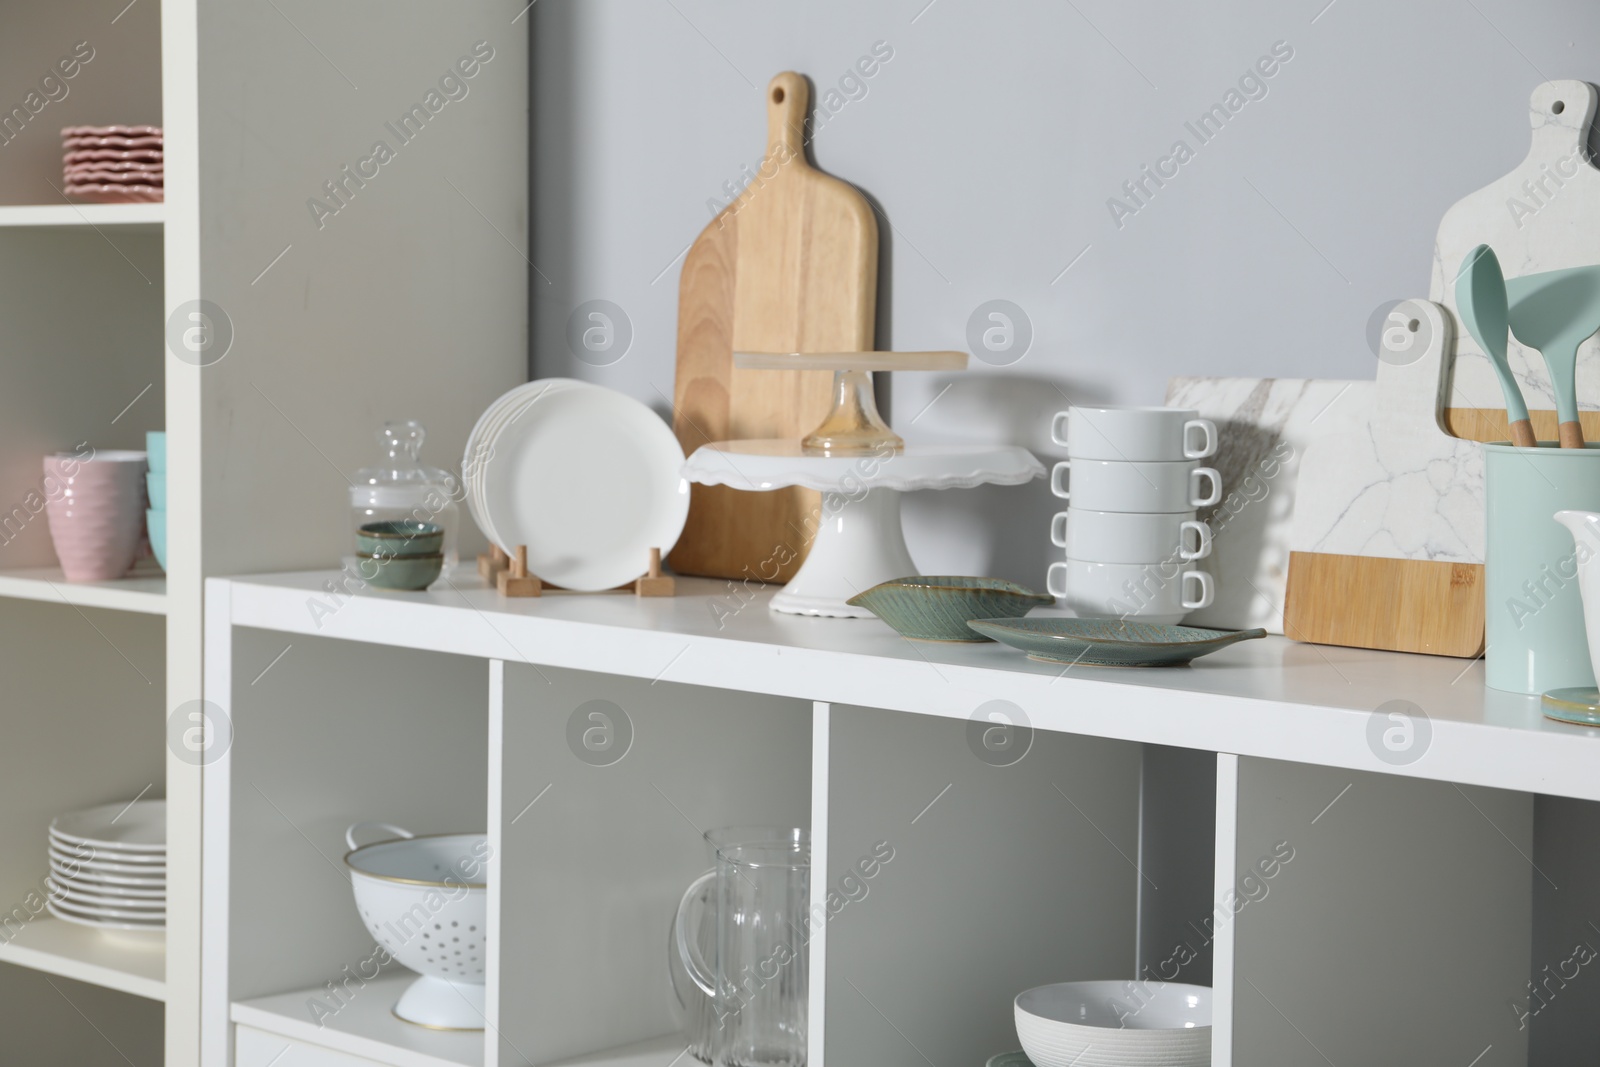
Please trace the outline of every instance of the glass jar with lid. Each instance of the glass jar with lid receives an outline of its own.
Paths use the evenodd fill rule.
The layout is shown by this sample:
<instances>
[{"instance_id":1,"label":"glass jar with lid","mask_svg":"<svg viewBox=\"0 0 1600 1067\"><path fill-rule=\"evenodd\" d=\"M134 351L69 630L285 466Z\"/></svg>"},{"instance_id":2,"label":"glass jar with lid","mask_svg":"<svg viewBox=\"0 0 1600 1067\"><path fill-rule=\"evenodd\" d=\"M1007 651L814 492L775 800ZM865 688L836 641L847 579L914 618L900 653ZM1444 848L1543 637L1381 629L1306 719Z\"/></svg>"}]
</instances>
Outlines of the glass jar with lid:
<instances>
[{"instance_id":1,"label":"glass jar with lid","mask_svg":"<svg viewBox=\"0 0 1600 1067\"><path fill-rule=\"evenodd\" d=\"M349 543L355 552L356 533L361 526L376 522L406 520L439 525L444 530L442 578L447 578L458 563L457 542L459 518L460 481L449 471L424 465L419 455L427 433L423 425L415 420L387 422L376 435L385 456L378 464L359 470L350 489L350 518ZM353 554L346 562L356 562Z\"/></svg>"}]
</instances>

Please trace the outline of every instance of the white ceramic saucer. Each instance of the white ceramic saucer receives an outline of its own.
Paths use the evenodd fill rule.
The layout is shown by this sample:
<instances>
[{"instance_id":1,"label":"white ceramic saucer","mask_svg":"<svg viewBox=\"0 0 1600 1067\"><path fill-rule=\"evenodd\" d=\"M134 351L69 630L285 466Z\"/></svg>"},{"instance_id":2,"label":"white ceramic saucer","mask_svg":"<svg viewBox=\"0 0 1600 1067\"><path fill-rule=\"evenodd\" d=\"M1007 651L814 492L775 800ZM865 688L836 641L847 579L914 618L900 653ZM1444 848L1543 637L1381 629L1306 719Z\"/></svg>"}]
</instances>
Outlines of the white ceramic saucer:
<instances>
[{"instance_id":1,"label":"white ceramic saucer","mask_svg":"<svg viewBox=\"0 0 1600 1067\"><path fill-rule=\"evenodd\" d=\"M110 803L59 816L52 821L49 828L50 835L61 842L81 844L98 849L166 854L166 800L156 799Z\"/></svg>"}]
</instances>

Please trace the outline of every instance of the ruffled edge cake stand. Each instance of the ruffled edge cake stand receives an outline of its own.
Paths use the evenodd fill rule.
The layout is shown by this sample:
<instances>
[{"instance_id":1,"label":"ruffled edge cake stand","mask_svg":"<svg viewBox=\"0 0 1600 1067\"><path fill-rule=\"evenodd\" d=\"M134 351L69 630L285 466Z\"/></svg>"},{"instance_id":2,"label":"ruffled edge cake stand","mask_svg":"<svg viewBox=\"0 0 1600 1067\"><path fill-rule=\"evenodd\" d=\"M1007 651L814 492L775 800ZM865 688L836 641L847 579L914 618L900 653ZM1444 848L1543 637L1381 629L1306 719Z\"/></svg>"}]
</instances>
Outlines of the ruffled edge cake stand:
<instances>
[{"instance_id":1,"label":"ruffled edge cake stand","mask_svg":"<svg viewBox=\"0 0 1600 1067\"><path fill-rule=\"evenodd\" d=\"M1045 476L1044 467L1028 450L1014 446L970 445L906 445L900 450L867 455L824 456L807 453L798 440L746 440L708 444L696 450L685 464L683 476L693 483L726 486L745 491L769 491L798 485L822 492L822 502L814 518L815 535L808 557L797 574L770 602L773 612L837 618L870 618L874 613L845 601L881 582L920 573L909 555L901 522L900 493L919 490L971 488L986 484L1017 485Z\"/></svg>"}]
</instances>

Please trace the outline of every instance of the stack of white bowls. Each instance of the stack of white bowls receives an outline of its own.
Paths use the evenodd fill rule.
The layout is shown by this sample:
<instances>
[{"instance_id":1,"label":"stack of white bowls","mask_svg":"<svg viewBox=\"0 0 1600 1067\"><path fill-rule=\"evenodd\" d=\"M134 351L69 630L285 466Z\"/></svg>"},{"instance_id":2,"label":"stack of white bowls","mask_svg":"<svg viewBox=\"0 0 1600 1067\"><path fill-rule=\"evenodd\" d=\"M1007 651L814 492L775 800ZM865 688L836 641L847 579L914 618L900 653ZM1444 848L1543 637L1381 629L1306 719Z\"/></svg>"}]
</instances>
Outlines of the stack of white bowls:
<instances>
[{"instance_id":1,"label":"stack of white bowls","mask_svg":"<svg viewBox=\"0 0 1600 1067\"><path fill-rule=\"evenodd\" d=\"M49 894L45 903L53 916L72 923L113 930L162 930L165 926L166 888L166 802L162 800L139 800L108 804L56 817L49 826L49 853L51 873L46 882Z\"/></svg>"},{"instance_id":2,"label":"stack of white bowls","mask_svg":"<svg viewBox=\"0 0 1600 1067\"><path fill-rule=\"evenodd\" d=\"M1211 553L1211 529L1197 518L1197 509L1218 503L1223 491L1218 471L1199 462L1216 453L1217 427L1194 411L1161 407L1073 407L1054 416L1051 437L1070 454L1052 470L1051 487L1056 496L1068 501L1068 510L1053 517L1051 541L1066 552L1066 561L1051 563L1046 588L1080 617L1125 619L1148 624L1178 624L1186 613L1211 605L1215 594L1213 577L1193 564Z\"/></svg>"},{"instance_id":3,"label":"stack of white bowls","mask_svg":"<svg viewBox=\"0 0 1600 1067\"><path fill-rule=\"evenodd\" d=\"M1014 1019L1020 1043L1034 1067L1207 1067L1211 1062L1212 990L1207 987L1175 983L1120 981L1087 981L1042 986L1020 994L1014 1002Z\"/></svg>"}]
</instances>

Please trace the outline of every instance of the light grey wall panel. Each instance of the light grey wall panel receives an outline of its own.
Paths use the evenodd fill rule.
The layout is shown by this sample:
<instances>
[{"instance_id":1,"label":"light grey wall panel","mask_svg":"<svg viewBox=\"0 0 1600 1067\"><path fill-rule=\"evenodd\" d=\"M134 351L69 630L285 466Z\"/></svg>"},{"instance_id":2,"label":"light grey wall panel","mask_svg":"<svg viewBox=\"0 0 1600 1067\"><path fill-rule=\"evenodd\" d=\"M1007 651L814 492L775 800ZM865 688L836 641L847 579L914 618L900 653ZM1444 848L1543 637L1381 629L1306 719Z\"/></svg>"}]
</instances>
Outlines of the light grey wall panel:
<instances>
[{"instance_id":1,"label":"light grey wall panel","mask_svg":"<svg viewBox=\"0 0 1600 1067\"><path fill-rule=\"evenodd\" d=\"M1452 202L1503 174L1527 153L1527 94L1546 78L1600 78L1600 7L1577 0L1488 0L1466 5L1437 0L1378 5L1320 0L1228 0L1212 4L949 0L827 0L781 8L713 0L597 0L534 6L534 258L549 281L535 281L534 364L541 375L574 374L622 389L664 410L672 391L678 257L711 215L706 205L762 157L765 132L760 90L776 71L798 69L825 95L881 40L895 53L820 124L812 145L818 165L860 186L880 207L886 272L880 340L901 349L966 347L970 321L988 300L1016 303L1031 323L1032 346L1007 367L976 362L965 376L902 374L893 385L892 420L905 433L1020 443L1052 456L1046 418L1070 399L1159 404L1170 375L1371 378L1368 319L1381 302L1426 294L1435 228ZM926 573L994 573L1039 585L1050 553L1045 531L1054 500L1040 486L921 494L907 502L909 546ZM625 309L635 334L627 356L606 368L586 365L568 350L565 323L578 303L606 298ZM1204 144L1187 129L1280 42L1294 52ZM1195 155L1120 226L1106 204L1185 139Z\"/></svg>"},{"instance_id":2,"label":"light grey wall panel","mask_svg":"<svg viewBox=\"0 0 1600 1067\"><path fill-rule=\"evenodd\" d=\"M458 470L470 426L494 397L526 378L527 23L513 20L521 6L481 0L443 5L416 0L329 5L300 0L253 4L226 1L200 11L202 206L203 295L234 332L231 350L204 370L206 569L211 574L334 565L345 546L348 480L379 457L373 434L386 419L418 418L430 430L424 456L435 465ZM467 519L467 551L482 543Z\"/></svg>"},{"instance_id":3,"label":"light grey wall panel","mask_svg":"<svg viewBox=\"0 0 1600 1067\"><path fill-rule=\"evenodd\" d=\"M1026 988L1057 981L1133 977L1137 896L1139 745L1037 732L1020 760L1004 766L1006 745L984 747L969 721L918 717L882 710L835 706L831 717L829 882L847 901L826 926L828 964L826 1054L831 1063L974 1064L1017 1046L1011 1000ZM869 881L849 873L882 842L894 855Z\"/></svg>"},{"instance_id":4,"label":"light grey wall panel","mask_svg":"<svg viewBox=\"0 0 1600 1067\"><path fill-rule=\"evenodd\" d=\"M1204 924L1213 912L1215 852L1216 756L1209 752L1145 745L1142 758L1139 858L1151 881L1141 882L1138 957L1140 974L1154 980L1172 980L1201 985L1212 984L1213 941Z\"/></svg>"},{"instance_id":5,"label":"light grey wall panel","mask_svg":"<svg viewBox=\"0 0 1600 1067\"><path fill-rule=\"evenodd\" d=\"M689 884L710 865L702 832L727 825L809 826L811 702L506 663L501 755L504 790L499 833L502 888L500 1063L545 1063L673 1032L677 1024L668 969L669 934L676 907Z\"/></svg>"},{"instance_id":6,"label":"light grey wall panel","mask_svg":"<svg viewBox=\"0 0 1600 1067\"><path fill-rule=\"evenodd\" d=\"M1240 757L1235 905L1229 901L1236 943L1234 1067L1310 1067L1315 1064L1477 1062L1480 1067L1519 1067L1527 1062L1528 1042L1508 1006L1524 994L1532 927L1532 797L1526 794Z\"/></svg>"},{"instance_id":7,"label":"light grey wall panel","mask_svg":"<svg viewBox=\"0 0 1600 1067\"><path fill-rule=\"evenodd\" d=\"M1535 798L1534 859L1543 875L1532 876L1534 916L1530 979L1534 987L1507 1004L1507 1011L1529 1027L1529 1062L1537 1067L1555 1067L1593 1057L1600 1044L1594 1021L1600 1017L1600 910L1594 903L1600 896L1600 804L1543 795Z\"/></svg>"},{"instance_id":8,"label":"light grey wall panel","mask_svg":"<svg viewBox=\"0 0 1600 1067\"><path fill-rule=\"evenodd\" d=\"M228 710L235 735L228 756L232 790L230 873L230 975L232 1000L241 1000L344 980L344 967L357 972L376 945L358 914L344 861L346 827L363 819L393 823L418 834L482 832L487 823L487 667L484 660L301 637L237 628L234 632L234 695ZM306 1020L318 1019L308 1003Z\"/></svg>"}]
</instances>

